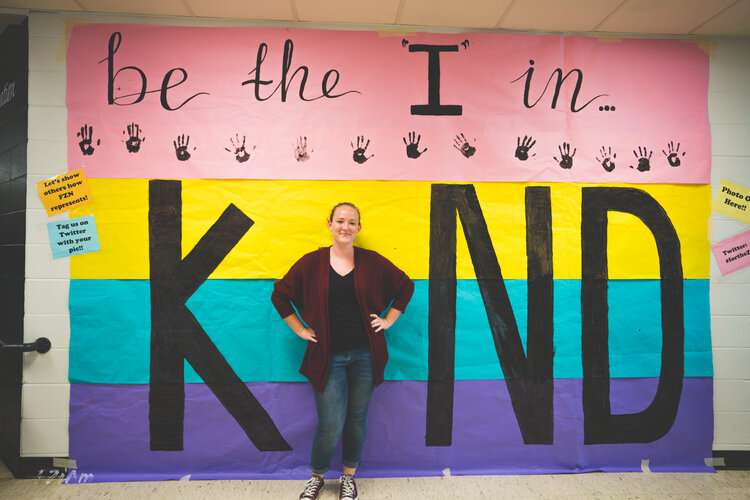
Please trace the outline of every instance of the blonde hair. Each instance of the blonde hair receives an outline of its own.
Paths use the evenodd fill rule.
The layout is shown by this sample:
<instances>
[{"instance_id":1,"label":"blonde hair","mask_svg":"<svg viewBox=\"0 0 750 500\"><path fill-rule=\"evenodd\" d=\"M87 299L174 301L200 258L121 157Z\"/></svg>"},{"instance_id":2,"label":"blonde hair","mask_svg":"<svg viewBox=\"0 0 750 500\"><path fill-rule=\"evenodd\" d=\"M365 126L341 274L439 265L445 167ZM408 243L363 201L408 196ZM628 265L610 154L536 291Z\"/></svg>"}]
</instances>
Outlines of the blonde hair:
<instances>
[{"instance_id":1,"label":"blonde hair","mask_svg":"<svg viewBox=\"0 0 750 500\"><path fill-rule=\"evenodd\" d=\"M331 222L333 221L333 217L336 209L343 206L347 206L352 208L357 212L358 218L358 222L361 223L361 217L359 209L352 203L350 202L340 202L333 207L330 213L328 221Z\"/></svg>"}]
</instances>

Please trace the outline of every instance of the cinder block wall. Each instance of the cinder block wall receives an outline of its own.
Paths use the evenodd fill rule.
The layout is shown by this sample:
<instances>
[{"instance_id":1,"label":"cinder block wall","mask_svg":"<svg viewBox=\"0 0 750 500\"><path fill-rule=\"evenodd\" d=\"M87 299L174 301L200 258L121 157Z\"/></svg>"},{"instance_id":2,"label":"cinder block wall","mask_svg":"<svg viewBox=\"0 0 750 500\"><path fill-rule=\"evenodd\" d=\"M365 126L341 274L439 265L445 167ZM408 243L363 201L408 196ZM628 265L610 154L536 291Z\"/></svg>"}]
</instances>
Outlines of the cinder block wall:
<instances>
[{"instance_id":1,"label":"cinder block wall","mask_svg":"<svg viewBox=\"0 0 750 500\"><path fill-rule=\"evenodd\" d=\"M715 427L714 450L750 451L750 267L722 278L715 261L711 256L711 296L712 338L714 361L714 403ZM750 39L716 39L710 46L709 116L712 135L712 184L714 196L722 177L750 187L750 86ZM709 232L712 243L750 228L725 216L714 214L711 219Z\"/></svg>"}]
</instances>

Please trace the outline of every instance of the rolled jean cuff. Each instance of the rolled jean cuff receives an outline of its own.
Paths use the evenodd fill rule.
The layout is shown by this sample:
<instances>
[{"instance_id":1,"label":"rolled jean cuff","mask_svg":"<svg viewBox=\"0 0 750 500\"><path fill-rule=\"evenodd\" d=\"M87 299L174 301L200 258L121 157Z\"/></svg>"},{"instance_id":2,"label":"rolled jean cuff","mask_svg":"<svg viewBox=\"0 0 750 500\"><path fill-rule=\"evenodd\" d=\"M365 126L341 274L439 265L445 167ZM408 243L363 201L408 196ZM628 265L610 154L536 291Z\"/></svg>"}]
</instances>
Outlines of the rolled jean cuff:
<instances>
[{"instance_id":1,"label":"rolled jean cuff","mask_svg":"<svg viewBox=\"0 0 750 500\"><path fill-rule=\"evenodd\" d=\"M345 467L351 468L355 469L360 465L361 461L354 461L342 460L342 465Z\"/></svg>"},{"instance_id":2,"label":"rolled jean cuff","mask_svg":"<svg viewBox=\"0 0 750 500\"><path fill-rule=\"evenodd\" d=\"M311 468L310 469L313 474L324 475L328 470L328 468L322 469L317 469L311 466Z\"/></svg>"}]
</instances>

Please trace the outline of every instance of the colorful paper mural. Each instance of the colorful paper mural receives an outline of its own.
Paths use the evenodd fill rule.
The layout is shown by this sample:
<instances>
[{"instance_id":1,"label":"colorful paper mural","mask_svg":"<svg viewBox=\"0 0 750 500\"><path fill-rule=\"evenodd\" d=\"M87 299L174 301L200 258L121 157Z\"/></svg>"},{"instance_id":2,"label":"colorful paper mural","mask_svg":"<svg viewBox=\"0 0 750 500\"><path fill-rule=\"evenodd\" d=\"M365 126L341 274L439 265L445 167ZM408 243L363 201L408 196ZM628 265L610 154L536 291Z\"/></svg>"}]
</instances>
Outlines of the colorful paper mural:
<instances>
[{"instance_id":1,"label":"colorful paper mural","mask_svg":"<svg viewBox=\"0 0 750 500\"><path fill-rule=\"evenodd\" d=\"M300 255L329 243L324 222L332 205L346 199L361 207L363 228L357 244L380 252L414 279L416 291L407 312L387 334L390 356L384 384L376 389L360 476L519 473L640 470L644 458L652 471L707 471L713 432L709 289L710 139L706 108L708 57L698 45L678 40L609 39L491 34L408 34L271 29L92 25L74 28L67 56L69 170L85 167L95 202L71 211L74 216L95 215L102 251L71 258L70 311L70 455L94 480L307 477L315 415L312 390L297 371L305 345L278 316L269 301L272 285Z\"/></svg>"}]
</instances>

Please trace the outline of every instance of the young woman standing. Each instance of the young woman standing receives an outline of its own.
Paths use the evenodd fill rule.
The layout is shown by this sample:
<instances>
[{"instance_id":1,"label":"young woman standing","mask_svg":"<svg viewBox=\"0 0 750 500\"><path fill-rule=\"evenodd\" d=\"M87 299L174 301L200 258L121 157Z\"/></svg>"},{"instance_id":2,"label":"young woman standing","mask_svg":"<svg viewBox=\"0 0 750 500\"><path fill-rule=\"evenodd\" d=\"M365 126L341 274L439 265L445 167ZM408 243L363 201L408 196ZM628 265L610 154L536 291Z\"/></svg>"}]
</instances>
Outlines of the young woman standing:
<instances>
[{"instance_id":1,"label":"young woman standing","mask_svg":"<svg viewBox=\"0 0 750 500\"><path fill-rule=\"evenodd\" d=\"M327 225L332 234L332 245L307 254L298 260L281 280L275 282L272 301L280 315L297 335L309 342L299 371L307 377L313 387L319 423L314 432L311 457L311 477L299 498L315 500L324 484L323 476L328 469L339 437L343 434L342 455L343 472L340 481L340 500L357 500L357 491L354 476L360 461L367 430L367 414L374 387L382 382L388 355L384 333L404 311L413 293L414 285L407 275L379 253L354 246L355 238L362 228L358 209L352 203L339 203L332 209Z\"/></svg>"}]
</instances>

